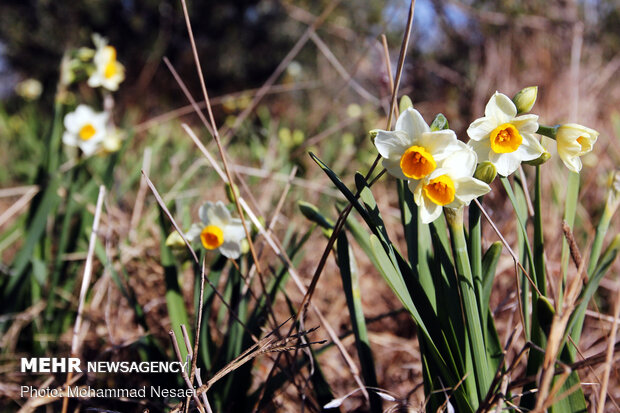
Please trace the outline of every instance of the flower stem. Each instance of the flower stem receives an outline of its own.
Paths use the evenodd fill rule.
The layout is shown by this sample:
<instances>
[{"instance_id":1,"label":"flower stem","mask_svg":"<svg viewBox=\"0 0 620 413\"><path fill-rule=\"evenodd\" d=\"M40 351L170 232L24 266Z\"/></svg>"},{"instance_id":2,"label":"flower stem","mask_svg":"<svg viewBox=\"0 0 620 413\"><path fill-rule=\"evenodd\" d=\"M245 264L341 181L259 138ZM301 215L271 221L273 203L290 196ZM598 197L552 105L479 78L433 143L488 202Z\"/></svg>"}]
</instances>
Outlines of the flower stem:
<instances>
[{"instance_id":1,"label":"flower stem","mask_svg":"<svg viewBox=\"0 0 620 413\"><path fill-rule=\"evenodd\" d=\"M484 400L491 383L492 373L489 368L479 310L474 287L474 282L470 265L463 225L463 207L456 210L447 208L444 209L450 232L452 245L463 305L466 325L473 358L474 371L478 394L477 401L475 395L471 394L473 405L477 408L478 400Z\"/></svg>"},{"instance_id":2,"label":"flower stem","mask_svg":"<svg viewBox=\"0 0 620 413\"><path fill-rule=\"evenodd\" d=\"M556 138L557 132L560 126L561 125L549 126L543 125L539 125L539 129L535 132L538 134L543 135L555 140Z\"/></svg>"}]
</instances>

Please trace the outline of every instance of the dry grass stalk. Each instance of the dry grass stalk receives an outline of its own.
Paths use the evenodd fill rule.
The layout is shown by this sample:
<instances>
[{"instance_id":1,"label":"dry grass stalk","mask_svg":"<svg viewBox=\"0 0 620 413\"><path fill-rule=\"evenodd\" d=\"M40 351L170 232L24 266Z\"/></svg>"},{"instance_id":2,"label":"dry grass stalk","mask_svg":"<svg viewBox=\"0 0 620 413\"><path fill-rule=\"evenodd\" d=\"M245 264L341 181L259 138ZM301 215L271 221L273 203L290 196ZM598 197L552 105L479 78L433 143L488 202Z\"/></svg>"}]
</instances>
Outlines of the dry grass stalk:
<instances>
[{"instance_id":1,"label":"dry grass stalk","mask_svg":"<svg viewBox=\"0 0 620 413\"><path fill-rule=\"evenodd\" d=\"M80 343L79 339L83 316L84 306L88 289L92 276L92 268L94 252L99 226L105 193L105 187L101 184L99 191L91 234L89 241L88 251L82 281L79 299L78 311L74 327L71 348L71 357L77 357L79 351ZM62 409L62 413L66 413L68 405L68 397L64 397ZM73 376L73 371L68 372L66 382L67 388Z\"/></svg>"},{"instance_id":2,"label":"dry grass stalk","mask_svg":"<svg viewBox=\"0 0 620 413\"><path fill-rule=\"evenodd\" d=\"M617 331L620 313L620 282L616 281L616 286L617 290L614 302L614 321L608 339L608 343L603 378L599 394L599 403L597 409L597 413L603 413L605 405L605 401L607 396L607 390L609 382L609 379L613 363L614 347Z\"/></svg>"}]
</instances>

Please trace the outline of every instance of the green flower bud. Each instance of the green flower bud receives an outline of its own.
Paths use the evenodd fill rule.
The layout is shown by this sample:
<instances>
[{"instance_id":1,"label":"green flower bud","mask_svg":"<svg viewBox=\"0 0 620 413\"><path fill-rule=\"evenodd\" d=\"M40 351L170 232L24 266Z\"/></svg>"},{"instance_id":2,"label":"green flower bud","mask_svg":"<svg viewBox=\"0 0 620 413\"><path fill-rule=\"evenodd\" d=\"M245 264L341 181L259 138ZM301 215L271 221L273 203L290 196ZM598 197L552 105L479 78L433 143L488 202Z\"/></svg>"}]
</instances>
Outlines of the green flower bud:
<instances>
[{"instance_id":1,"label":"green flower bud","mask_svg":"<svg viewBox=\"0 0 620 413\"><path fill-rule=\"evenodd\" d=\"M606 207L610 212L612 216L620 205L620 170L616 170L611 173L608 180L608 191Z\"/></svg>"},{"instance_id":2,"label":"green flower bud","mask_svg":"<svg viewBox=\"0 0 620 413\"><path fill-rule=\"evenodd\" d=\"M548 161L551 157L551 154L545 150L538 158L528 161L524 161L523 163L533 166L536 166L541 165Z\"/></svg>"},{"instance_id":3,"label":"green flower bud","mask_svg":"<svg viewBox=\"0 0 620 413\"><path fill-rule=\"evenodd\" d=\"M404 95L403 97L402 95L399 105L399 112L401 112L401 113L408 109L409 107L413 107L413 104L410 98L406 95Z\"/></svg>"},{"instance_id":4,"label":"green flower bud","mask_svg":"<svg viewBox=\"0 0 620 413\"><path fill-rule=\"evenodd\" d=\"M490 184L496 178L497 172L495 165L489 161L485 161L479 164L478 164L474 174L474 177L488 184Z\"/></svg>"},{"instance_id":5,"label":"green flower bud","mask_svg":"<svg viewBox=\"0 0 620 413\"><path fill-rule=\"evenodd\" d=\"M82 61L85 62L92 60L95 54L95 50L90 48L84 47L82 47L77 50L77 58Z\"/></svg>"},{"instance_id":6,"label":"green flower bud","mask_svg":"<svg viewBox=\"0 0 620 413\"><path fill-rule=\"evenodd\" d=\"M239 198L239 188L234 184L231 186L230 184L226 184L226 192L229 202L234 203L236 198L234 196L235 193L237 198ZM233 193L233 187L234 188L234 195Z\"/></svg>"},{"instance_id":7,"label":"green flower bud","mask_svg":"<svg viewBox=\"0 0 620 413\"><path fill-rule=\"evenodd\" d=\"M183 249L186 247L185 243L183 239L180 234L176 231L171 232L166 239L165 244L168 247L174 250Z\"/></svg>"},{"instance_id":8,"label":"green flower bud","mask_svg":"<svg viewBox=\"0 0 620 413\"><path fill-rule=\"evenodd\" d=\"M334 226L334 222L320 213L317 207L309 203L302 201L298 201L298 206L303 215L309 220L317 224L323 228L328 229L332 229Z\"/></svg>"},{"instance_id":9,"label":"green flower bud","mask_svg":"<svg viewBox=\"0 0 620 413\"><path fill-rule=\"evenodd\" d=\"M431 131L437 131L449 129L449 124L447 119L443 114L439 113L439 115L438 113L430 126Z\"/></svg>"},{"instance_id":10,"label":"green flower bud","mask_svg":"<svg viewBox=\"0 0 620 413\"><path fill-rule=\"evenodd\" d=\"M513 97L513 101L516 107L519 114L526 113L530 111L535 103L537 98L537 94L538 86L531 86L523 89L519 92Z\"/></svg>"},{"instance_id":11,"label":"green flower bud","mask_svg":"<svg viewBox=\"0 0 620 413\"><path fill-rule=\"evenodd\" d=\"M250 250L250 248L248 240L245 238L243 239L242 239L240 244L241 248L241 253L242 255L247 254Z\"/></svg>"},{"instance_id":12,"label":"green flower bud","mask_svg":"<svg viewBox=\"0 0 620 413\"><path fill-rule=\"evenodd\" d=\"M381 129L373 129L368 132L370 140L374 143L374 141L377 135L380 130Z\"/></svg>"}]
</instances>

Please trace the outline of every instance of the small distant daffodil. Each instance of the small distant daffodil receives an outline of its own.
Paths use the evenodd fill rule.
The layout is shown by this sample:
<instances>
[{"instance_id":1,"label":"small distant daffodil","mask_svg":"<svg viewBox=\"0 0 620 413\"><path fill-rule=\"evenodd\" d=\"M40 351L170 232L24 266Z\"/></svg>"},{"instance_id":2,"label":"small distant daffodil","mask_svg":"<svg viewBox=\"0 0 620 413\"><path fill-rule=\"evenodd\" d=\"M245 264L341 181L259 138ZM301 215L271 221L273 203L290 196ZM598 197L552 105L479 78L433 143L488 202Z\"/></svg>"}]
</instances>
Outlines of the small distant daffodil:
<instances>
[{"instance_id":1,"label":"small distant daffodil","mask_svg":"<svg viewBox=\"0 0 620 413\"><path fill-rule=\"evenodd\" d=\"M599 135L597 131L578 124L565 124L560 126L557 130L556 138L558 155L568 169L574 172L579 173L582 167L582 163L580 157L591 151Z\"/></svg>"},{"instance_id":2,"label":"small distant daffodil","mask_svg":"<svg viewBox=\"0 0 620 413\"><path fill-rule=\"evenodd\" d=\"M188 238L200 243L206 250L217 250L223 255L231 259L236 259L240 257L242 253L242 242L245 237L245 232L240 219L236 218L232 218L230 213L222 201L218 201L217 203L207 202L199 209L199 215L201 222L193 224L187 234Z\"/></svg>"},{"instance_id":3,"label":"small distant daffodil","mask_svg":"<svg viewBox=\"0 0 620 413\"><path fill-rule=\"evenodd\" d=\"M96 112L88 105L80 104L75 111L67 114L64 119L64 125L66 130L63 135L63 143L70 146L78 146L86 156L90 156L96 152L107 135L106 128L106 124L108 120L108 114L104 112Z\"/></svg>"},{"instance_id":4,"label":"small distant daffodil","mask_svg":"<svg viewBox=\"0 0 620 413\"><path fill-rule=\"evenodd\" d=\"M419 212L422 222L429 223L441 216L442 207L456 209L469 204L473 199L488 193L491 189L487 183L473 177L476 168L477 160L476 153L471 149L466 147L461 150L450 154L444 161L441 167L436 169L420 181L410 182L409 186L413 194L415 203L419 206Z\"/></svg>"},{"instance_id":5,"label":"small distant daffodil","mask_svg":"<svg viewBox=\"0 0 620 413\"><path fill-rule=\"evenodd\" d=\"M125 79L125 68L121 63L117 61L117 53L115 48L107 44L107 40L99 35L94 35L93 39L96 49L93 59L95 65L95 69L88 79L88 85L93 88L102 87L108 90L113 91L118 90L119 84Z\"/></svg>"},{"instance_id":6,"label":"small distant daffodil","mask_svg":"<svg viewBox=\"0 0 620 413\"><path fill-rule=\"evenodd\" d=\"M538 116L533 114L525 114L517 117L517 108L512 100L504 94L496 92L487 103L485 110L485 116L474 121L468 129L467 133L471 139L468 143L476 152L479 162L489 161L493 163L500 175L507 176L513 173L523 161L529 161L539 158L544 151L544 149L534 135L538 129Z\"/></svg>"},{"instance_id":7,"label":"small distant daffodil","mask_svg":"<svg viewBox=\"0 0 620 413\"><path fill-rule=\"evenodd\" d=\"M454 132L448 129L433 132L416 109L409 107L401 113L396 123L394 131L377 130L374 142L377 149L383 159L382 164L390 174L400 179L417 181L423 179L433 173L450 154L456 151L464 149L466 145L458 140Z\"/></svg>"}]
</instances>

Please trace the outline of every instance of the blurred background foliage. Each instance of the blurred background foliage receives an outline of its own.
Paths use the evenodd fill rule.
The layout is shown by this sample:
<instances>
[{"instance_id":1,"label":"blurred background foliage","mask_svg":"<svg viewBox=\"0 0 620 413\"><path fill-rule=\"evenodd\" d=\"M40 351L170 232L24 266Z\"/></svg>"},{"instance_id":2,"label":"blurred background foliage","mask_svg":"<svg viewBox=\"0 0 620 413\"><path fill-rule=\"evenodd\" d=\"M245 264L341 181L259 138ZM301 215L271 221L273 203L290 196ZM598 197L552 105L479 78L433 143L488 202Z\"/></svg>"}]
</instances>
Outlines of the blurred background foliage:
<instances>
[{"instance_id":1,"label":"blurred background foliage","mask_svg":"<svg viewBox=\"0 0 620 413\"><path fill-rule=\"evenodd\" d=\"M461 1L417 0L413 40L408 61L405 90L413 91L414 100L440 104L446 101L453 105L450 115L468 119L477 114L492 89L517 90L526 83L541 85L543 98L552 95L545 89L570 66L570 47L577 21L583 36L582 54L586 69L607 67L612 74L618 70L617 54L620 49L620 8L616 0L545 1L541 0L505 1L471 0ZM168 57L192 90L199 90L179 1L89 0L74 2L57 2L49 0L6 0L0 3L0 75L2 100L11 100L13 85L23 78L39 79L44 85L43 105L49 105L54 94L61 56L69 48L92 46L90 36L96 32L106 36L117 47L119 58L128 68L126 81L118 99L122 108L138 104L144 116L157 111L164 105L185 104L184 99L162 62L162 57ZM312 21L332 2L326 0L318 1L234 0L225 2L191 1L189 6L208 89L215 95L257 87L268 77ZM349 62L355 78L377 96L377 86L387 87L378 35L385 33L396 57L408 3L402 0L384 1L341 1L318 31L341 62ZM296 58L307 78L316 78L322 69L315 49L305 46ZM602 94L618 91L605 88ZM603 101L610 101L609 96L601 96Z\"/></svg>"}]
</instances>

